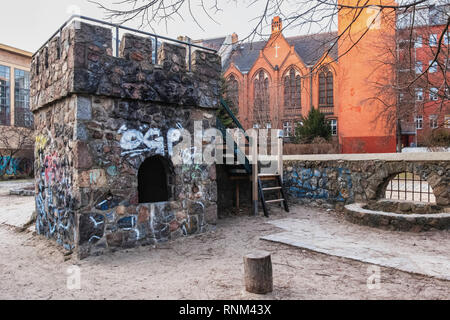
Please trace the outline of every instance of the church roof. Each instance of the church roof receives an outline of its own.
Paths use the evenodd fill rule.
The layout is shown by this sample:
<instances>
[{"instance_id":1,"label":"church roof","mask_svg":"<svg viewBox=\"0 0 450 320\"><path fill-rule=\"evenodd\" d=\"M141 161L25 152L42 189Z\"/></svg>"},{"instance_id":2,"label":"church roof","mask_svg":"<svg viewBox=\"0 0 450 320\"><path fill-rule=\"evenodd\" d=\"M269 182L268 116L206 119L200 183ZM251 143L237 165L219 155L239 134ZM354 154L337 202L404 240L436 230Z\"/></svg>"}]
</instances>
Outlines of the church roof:
<instances>
[{"instance_id":1,"label":"church roof","mask_svg":"<svg viewBox=\"0 0 450 320\"><path fill-rule=\"evenodd\" d=\"M194 43L199 43L203 46L219 51L221 48L226 39L226 37L218 37L220 38L216 38L206 39L194 41Z\"/></svg>"},{"instance_id":2,"label":"church roof","mask_svg":"<svg viewBox=\"0 0 450 320\"><path fill-rule=\"evenodd\" d=\"M285 38L290 45L293 45L296 52L306 65L313 65L318 62L325 52L327 52L336 41L337 39L337 32L332 32L328 33L323 33L300 36L288 37ZM259 56L259 52L265 47L267 41L257 41L259 42L243 43L236 44L229 58L224 63L224 71L228 69L232 61L238 69L243 73L248 72L252 67ZM218 50L225 39L225 37L212 39L202 41L202 45ZM331 49L330 54L331 58L336 59L338 58L337 44Z\"/></svg>"}]
</instances>

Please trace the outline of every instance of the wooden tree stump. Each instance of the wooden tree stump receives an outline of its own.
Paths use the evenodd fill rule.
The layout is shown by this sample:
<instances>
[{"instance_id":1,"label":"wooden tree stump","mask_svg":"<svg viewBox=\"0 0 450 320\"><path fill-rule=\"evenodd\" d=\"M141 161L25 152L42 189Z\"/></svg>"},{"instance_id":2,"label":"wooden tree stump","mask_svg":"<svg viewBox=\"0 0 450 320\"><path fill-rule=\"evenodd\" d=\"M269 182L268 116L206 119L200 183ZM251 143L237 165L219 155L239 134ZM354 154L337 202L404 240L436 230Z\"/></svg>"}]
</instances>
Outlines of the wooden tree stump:
<instances>
[{"instance_id":1,"label":"wooden tree stump","mask_svg":"<svg viewBox=\"0 0 450 320\"><path fill-rule=\"evenodd\" d=\"M251 293L260 294L265 294L269 293L273 291L273 277L271 257L270 253L265 251L256 251L249 254L244 257L245 280L246 290Z\"/></svg>"}]
</instances>

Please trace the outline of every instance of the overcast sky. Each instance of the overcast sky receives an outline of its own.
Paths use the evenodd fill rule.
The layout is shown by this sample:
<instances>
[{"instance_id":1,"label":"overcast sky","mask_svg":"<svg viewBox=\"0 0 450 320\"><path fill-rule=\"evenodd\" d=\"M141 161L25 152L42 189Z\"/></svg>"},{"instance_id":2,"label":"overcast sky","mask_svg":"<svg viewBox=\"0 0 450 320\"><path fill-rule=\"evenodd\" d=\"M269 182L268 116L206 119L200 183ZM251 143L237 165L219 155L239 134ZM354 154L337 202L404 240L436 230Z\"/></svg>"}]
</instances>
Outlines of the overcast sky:
<instances>
[{"instance_id":1,"label":"overcast sky","mask_svg":"<svg viewBox=\"0 0 450 320\"><path fill-rule=\"evenodd\" d=\"M2 0L1 4L0 19L0 43L6 44L15 47L33 52L37 50L72 14L77 13L94 18L105 19L105 13L94 4L90 3L86 0ZM230 34L234 32L238 33L241 38L248 35L254 25L250 21L258 15L259 10L257 6L249 8L245 5L236 6L236 4L223 0L222 4L224 11L213 16L220 24L215 23L205 15L199 7L196 12L205 31L201 30L187 14L184 22L179 20L169 26L168 33L164 25L156 26L155 30L157 34L166 35L175 38L181 35L186 35L194 39L208 38ZM132 27L138 26L130 22L125 25ZM266 32L270 32L268 27ZM108 1L112 3L117 1ZM237 1L240 3L245 1Z\"/></svg>"}]
</instances>

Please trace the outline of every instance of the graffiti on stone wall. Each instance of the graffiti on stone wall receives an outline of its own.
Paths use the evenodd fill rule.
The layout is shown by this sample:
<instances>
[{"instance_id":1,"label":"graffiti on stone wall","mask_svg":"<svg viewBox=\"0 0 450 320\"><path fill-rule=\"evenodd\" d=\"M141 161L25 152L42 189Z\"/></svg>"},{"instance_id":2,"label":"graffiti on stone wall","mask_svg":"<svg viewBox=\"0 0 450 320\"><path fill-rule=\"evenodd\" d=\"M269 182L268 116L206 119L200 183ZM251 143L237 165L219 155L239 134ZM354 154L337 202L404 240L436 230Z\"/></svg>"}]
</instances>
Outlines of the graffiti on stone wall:
<instances>
[{"instance_id":1,"label":"graffiti on stone wall","mask_svg":"<svg viewBox=\"0 0 450 320\"><path fill-rule=\"evenodd\" d=\"M198 153L199 149L198 147L192 147L190 141L190 136L185 130L179 122L175 128L170 128L167 133L167 137L163 137L160 129L156 128L149 128L145 124L138 129L128 129L126 125L124 125L119 129L118 133L122 135L120 142L120 145L123 151L121 154L122 156L135 157L147 152L151 152L156 155L166 156L166 149L168 154L172 159L173 163L190 164L196 162L197 158L201 158L201 153Z\"/></svg>"},{"instance_id":2,"label":"graffiti on stone wall","mask_svg":"<svg viewBox=\"0 0 450 320\"><path fill-rule=\"evenodd\" d=\"M119 130L119 134L123 134L120 143L122 150L123 148L122 156L128 156L133 157L146 152L152 152L160 155L165 156L165 142L160 129L156 128L148 128L148 126L144 125L139 128L141 130L129 129L124 125ZM167 149L170 156L173 156L173 145L180 140L183 127L179 123L176 128L169 129L167 136Z\"/></svg>"},{"instance_id":3,"label":"graffiti on stone wall","mask_svg":"<svg viewBox=\"0 0 450 320\"><path fill-rule=\"evenodd\" d=\"M75 247L75 229L74 202L71 191L73 181L71 171L66 157L60 157L57 153L45 155L41 154L41 164L37 171L38 191L36 198L37 217L36 222L36 230L38 234L54 239L67 250L73 250Z\"/></svg>"},{"instance_id":4,"label":"graffiti on stone wall","mask_svg":"<svg viewBox=\"0 0 450 320\"><path fill-rule=\"evenodd\" d=\"M288 191L293 197L303 199L328 200L332 201L345 202L349 199L353 198L351 173L350 170L343 168L328 168L318 169L306 168L295 168L286 175L286 180L289 187Z\"/></svg>"},{"instance_id":5,"label":"graffiti on stone wall","mask_svg":"<svg viewBox=\"0 0 450 320\"><path fill-rule=\"evenodd\" d=\"M31 176L33 169L33 161L28 158L16 158L9 156L0 156L0 177L12 177L27 176Z\"/></svg>"}]
</instances>

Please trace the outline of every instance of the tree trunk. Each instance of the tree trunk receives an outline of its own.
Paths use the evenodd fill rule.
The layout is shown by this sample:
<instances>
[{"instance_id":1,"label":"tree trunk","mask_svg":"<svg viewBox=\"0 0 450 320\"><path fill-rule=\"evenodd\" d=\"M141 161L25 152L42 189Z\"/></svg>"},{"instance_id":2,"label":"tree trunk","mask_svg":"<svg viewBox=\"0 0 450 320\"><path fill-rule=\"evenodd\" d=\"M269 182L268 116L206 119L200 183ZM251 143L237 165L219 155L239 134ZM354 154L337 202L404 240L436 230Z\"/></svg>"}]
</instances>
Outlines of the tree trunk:
<instances>
[{"instance_id":1,"label":"tree trunk","mask_svg":"<svg viewBox=\"0 0 450 320\"><path fill-rule=\"evenodd\" d=\"M270 253L263 251L257 251L252 253L245 256L244 258L245 278L246 290L251 293L260 294L265 294L269 293L273 291L273 278L271 257Z\"/></svg>"}]
</instances>

